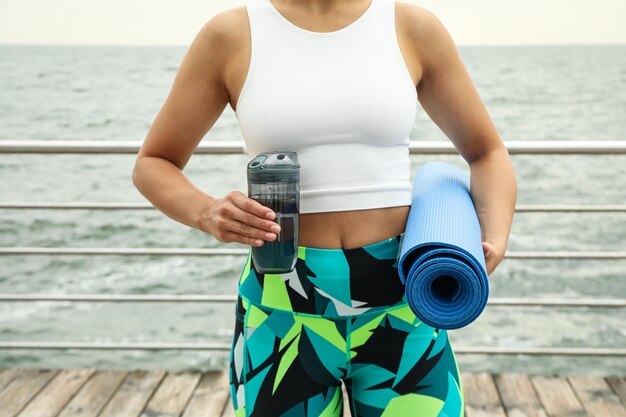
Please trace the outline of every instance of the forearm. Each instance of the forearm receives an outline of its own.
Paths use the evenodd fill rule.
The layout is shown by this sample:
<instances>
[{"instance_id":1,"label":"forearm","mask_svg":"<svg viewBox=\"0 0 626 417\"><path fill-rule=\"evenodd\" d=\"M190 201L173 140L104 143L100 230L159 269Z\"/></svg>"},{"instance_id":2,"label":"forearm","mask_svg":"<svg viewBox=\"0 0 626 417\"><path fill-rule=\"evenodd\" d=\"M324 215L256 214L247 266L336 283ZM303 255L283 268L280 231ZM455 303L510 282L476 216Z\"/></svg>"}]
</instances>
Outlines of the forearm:
<instances>
[{"instance_id":1,"label":"forearm","mask_svg":"<svg viewBox=\"0 0 626 417\"><path fill-rule=\"evenodd\" d=\"M482 239L495 245L504 253L507 245L516 203L517 189L515 174L507 149L503 147L490 152L478 160L474 161L470 164L470 191L478 216L481 227Z\"/></svg>"},{"instance_id":2,"label":"forearm","mask_svg":"<svg viewBox=\"0 0 626 417\"><path fill-rule=\"evenodd\" d=\"M164 158L154 157L142 157L137 161L132 175L133 183L143 196L147 198L156 208L174 220L191 227L199 229L200 210L203 205L208 204L216 200L193 185L177 166Z\"/></svg>"}]
</instances>

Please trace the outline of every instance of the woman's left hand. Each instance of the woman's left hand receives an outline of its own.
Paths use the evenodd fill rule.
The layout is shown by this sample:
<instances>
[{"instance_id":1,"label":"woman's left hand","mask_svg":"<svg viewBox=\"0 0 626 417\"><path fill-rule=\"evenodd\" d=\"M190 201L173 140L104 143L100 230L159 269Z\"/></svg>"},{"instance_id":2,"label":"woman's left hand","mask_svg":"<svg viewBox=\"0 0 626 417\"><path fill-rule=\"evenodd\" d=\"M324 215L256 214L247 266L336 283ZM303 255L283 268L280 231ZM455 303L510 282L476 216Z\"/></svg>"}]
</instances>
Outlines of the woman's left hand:
<instances>
[{"instance_id":1,"label":"woman's left hand","mask_svg":"<svg viewBox=\"0 0 626 417\"><path fill-rule=\"evenodd\" d=\"M486 270L488 277L492 273L501 261L503 257L504 253L500 249L490 242L486 241L482 241L482 245L485 257L486 265Z\"/></svg>"}]
</instances>

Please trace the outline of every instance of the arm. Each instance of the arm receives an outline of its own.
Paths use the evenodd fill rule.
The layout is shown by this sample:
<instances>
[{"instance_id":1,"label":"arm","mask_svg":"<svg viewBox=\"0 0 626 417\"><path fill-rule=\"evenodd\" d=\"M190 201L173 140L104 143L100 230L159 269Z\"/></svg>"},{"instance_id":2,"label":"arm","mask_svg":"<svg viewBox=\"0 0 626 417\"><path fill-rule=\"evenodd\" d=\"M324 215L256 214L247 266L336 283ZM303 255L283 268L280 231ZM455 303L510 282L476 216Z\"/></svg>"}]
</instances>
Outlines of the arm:
<instances>
[{"instance_id":1,"label":"arm","mask_svg":"<svg viewBox=\"0 0 626 417\"><path fill-rule=\"evenodd\" d=\"M222 113L228 101L228 94L221 80L223 57L220 53L223 49L220 45L220 33L212 18L199 32L190 46L180 66L168 96L153 122L138 153L132 176L134 185L155 207L171 218L191 227L197 228L201 206L215 199L194 186L182 172L198 144Z\"/></svg>"},{"instance_id":2,"label":"arm","mask_svg":"<svg viewBox=\"0 0 626 417\"><path fill-rule=\"evenodd\" d=\"M505 253L515 208L517 190L515 174L508 152L458 53L455 43L441 22L431 13L419 7L413 7L410 26L411 37L421 64L422 76L417 86L419 101L426 112L452 142L463 158L468 162L470 169L470 192L476 208L481 227L483 246L486 255L487 273L491 273L501 261Z\"/></svg>"},{"instance_id":3,"label":"arm","mask_svg":"<svg viewBox=\"0 0 626 417\"><path fill-rule=\"evenodd\" d=\"M230 98L223 80L228 50L232 49L232 30L241 24L240 16L229 12L222 12L208 21L192 42L180 66L167 99L158 113L137 156L132 175L133 183L143 196L162 212L176 221L211 234L222 242L236 242L255 245L255 238L266 238L265 232L270 232L275 224L266 218L268 209L238 191L232 191L222 198L212 197L198 189L182 172L200 141L220 116Z\"/></svg>"}]
</instances>

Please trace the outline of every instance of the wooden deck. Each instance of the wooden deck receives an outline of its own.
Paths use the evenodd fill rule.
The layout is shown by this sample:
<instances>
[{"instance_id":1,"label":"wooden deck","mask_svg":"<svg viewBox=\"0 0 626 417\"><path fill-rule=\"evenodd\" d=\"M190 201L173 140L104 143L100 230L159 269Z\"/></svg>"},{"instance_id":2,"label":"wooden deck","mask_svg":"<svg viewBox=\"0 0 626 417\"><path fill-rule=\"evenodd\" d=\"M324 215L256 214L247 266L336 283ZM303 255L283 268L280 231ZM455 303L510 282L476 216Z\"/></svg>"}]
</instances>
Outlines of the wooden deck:
<instances>
[{"instance_id":1,"label":"wooden deck","mask_svg":"<svg viewBox=\"0 0 626 417\"><path fill-rule=\"evenodd\" d=\"M34 369L2 368L0 372L0 417L170 417L175 416L186 417L235 416L229 401L228 378L226 371L202 372L170 372L162 370L115 371L87 369ZM461 373L466 405L465 417L626 417L626 377L571 376L563 377L517 374Z\"/></svg>"}]
</instances>

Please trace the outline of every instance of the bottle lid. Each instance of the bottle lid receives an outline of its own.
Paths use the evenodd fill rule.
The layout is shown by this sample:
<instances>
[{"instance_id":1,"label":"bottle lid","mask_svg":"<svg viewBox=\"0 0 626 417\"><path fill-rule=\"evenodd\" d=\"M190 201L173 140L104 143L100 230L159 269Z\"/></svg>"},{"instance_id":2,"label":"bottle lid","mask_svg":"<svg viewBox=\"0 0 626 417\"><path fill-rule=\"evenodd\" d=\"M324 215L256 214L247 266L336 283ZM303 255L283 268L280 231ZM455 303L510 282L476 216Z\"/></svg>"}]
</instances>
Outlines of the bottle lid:
<instances>
[{"instance_id":1,"label":"bottle lid","mask_svg":"<svg viewBox=\"0 0 626 417\"><path fill-rule=\"evenodd\" d=\"M296 151L273 151L260 153L248 163L247 170L248 182L253 183L278 182L298 182L300 167Z\"/></svg>"}]
</instances>

